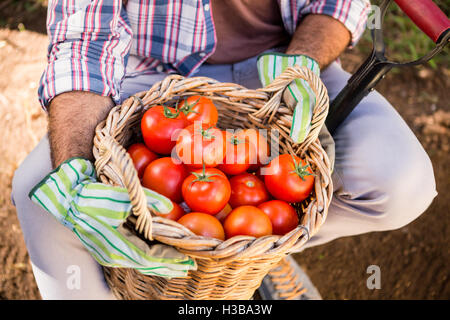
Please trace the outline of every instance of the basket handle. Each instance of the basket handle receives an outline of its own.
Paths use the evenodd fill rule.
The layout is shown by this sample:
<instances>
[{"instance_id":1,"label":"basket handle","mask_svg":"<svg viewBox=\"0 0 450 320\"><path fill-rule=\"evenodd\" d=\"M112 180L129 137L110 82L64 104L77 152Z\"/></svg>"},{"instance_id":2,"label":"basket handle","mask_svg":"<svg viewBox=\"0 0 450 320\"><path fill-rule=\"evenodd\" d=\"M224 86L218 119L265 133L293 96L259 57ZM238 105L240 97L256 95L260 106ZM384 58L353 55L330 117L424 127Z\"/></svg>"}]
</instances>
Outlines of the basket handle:
<instances>
[{"instance_id":1,"label":"basket handle","mask_svg":"<svg viewBox=\"0 0 450 320\"><path fill-rule=\"evenodd\" d=\"M147 239L152 240L152 217L147 205L147 199L131 158L125 149L115 139L110 136L105 136L102 140L99 149L99 159L96 161L106 162L110 160L114 166L117 166L122 176L121 181L124 187L127 189L132 207L132 213L137 217L135 225L136 231L143 234Z\"/></svg>"},{"instance_id":2,"label":"basket handle","mask_svg":"<svg viewBox=\"0 0 450 320\"><path fill-rule=\"evenodd\" d=\"M251 115L260 118L270 115L268 122L270 123L278 108L283 97L284 91L290 83L296 79L303 79L307 81L316 96L316 103L313 110L313 115L311 121L311 129L306 138L300 145L300 152L303 153L311 144L317 140L321 129L324 124L328 114L329 104L329 98L327 90L320 78L311 70L306 67L296 65L293 67L288 67L271 83L265 87L257 90L271 93L275 93L272 97L261 109Z\"/></svg>"}]
</instances>

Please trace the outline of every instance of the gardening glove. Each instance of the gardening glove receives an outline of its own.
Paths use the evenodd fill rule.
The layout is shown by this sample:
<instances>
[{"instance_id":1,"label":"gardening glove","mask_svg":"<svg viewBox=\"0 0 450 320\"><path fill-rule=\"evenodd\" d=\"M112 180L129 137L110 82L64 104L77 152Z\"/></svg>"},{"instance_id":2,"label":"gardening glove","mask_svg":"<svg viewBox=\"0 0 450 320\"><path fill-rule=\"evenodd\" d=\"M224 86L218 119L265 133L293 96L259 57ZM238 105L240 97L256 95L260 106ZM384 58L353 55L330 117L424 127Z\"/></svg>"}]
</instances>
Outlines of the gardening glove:
<instances>
[{"instance_id":1,"label":"gardening glove","mask_svg":"<svg viewBox=\"0 0 450 320\"><path fill-rule=\"evenodd\" d=\"M144 274L168 277L181 277L186 276L188 271L196 268L195 261L170 246L159 244L149 245L122 226L131 211L131 205L128 193L125 188L111 186L97 182L94 167L90 161L79 158L73 158L65 162L52 172L33 188L29 195L31 200L53 215L59 222L73 231L82 243L99 264L110 267L133 268ZM162 213L169 213L173 207L171 201L156 192L144 188L148 203L152 210Z\"/></svg>"},{"instance_id":2,"label":"gardening glove","mask_svg":"<svg viewBox=\"0 0 450 320\"><path fill-rule=\"evenodd\" d=\"M310 130L313 111L316 101L316 97L308 82L302 79L296 79L288 86L283 95L284 100L287 105L294 110L292 123L291 127L290 136L296 144L304 141ZM320 76L320 69L318 63L310 57L303 55L290 55L274 52L261 54L258 58L257 63L258 72L260 80L263 86L267 86L287 68L295 65L304 66L312 70L316 75Z\"/></svg>"}]
</instances>

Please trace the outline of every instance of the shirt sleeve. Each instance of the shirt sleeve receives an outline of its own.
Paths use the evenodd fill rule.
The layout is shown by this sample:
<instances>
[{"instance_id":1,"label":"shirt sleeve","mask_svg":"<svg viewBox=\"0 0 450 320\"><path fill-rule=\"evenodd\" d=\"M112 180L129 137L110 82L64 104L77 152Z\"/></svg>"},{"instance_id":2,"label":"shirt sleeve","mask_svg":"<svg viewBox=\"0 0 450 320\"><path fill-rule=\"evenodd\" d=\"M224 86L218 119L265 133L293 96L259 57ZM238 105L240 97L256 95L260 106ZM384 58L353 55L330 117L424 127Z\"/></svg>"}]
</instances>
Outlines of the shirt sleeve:
<instances>
[{"instance_id":1,"label":"shirt sleeve","mask_svg":"<svg viewBox=\"0 0 450 320\"><path fill-rule=\"evenodd\" d=\"M122 0L74 0L70 1L58 0L48 0L47 29L50 42L47 55L48 63L42 75L38 91L40 103L45 109L55 96L64 92L73 91L88 91L97 93L103 96L111 96L117 104L119 100L119 86L125 70L126 61L131 44L132 34L131 28L126 22L126 16L122 9Z\"/></svg>"},{"instance_id":2,"label":"shirt sleeve","mask_svg":"<svg viewBox=\"0 0 450 320\"><path fill-rule=\"evenodd\" d=\"M354 46L358 41L364 31L369 11L370 11L370 0L316 0L310 2L308 5L301 9L300 14L303 16L309 14L322 14L331 16L344 24L351 34L351 40L350 47Z\"/></svg>"}]
</instances>

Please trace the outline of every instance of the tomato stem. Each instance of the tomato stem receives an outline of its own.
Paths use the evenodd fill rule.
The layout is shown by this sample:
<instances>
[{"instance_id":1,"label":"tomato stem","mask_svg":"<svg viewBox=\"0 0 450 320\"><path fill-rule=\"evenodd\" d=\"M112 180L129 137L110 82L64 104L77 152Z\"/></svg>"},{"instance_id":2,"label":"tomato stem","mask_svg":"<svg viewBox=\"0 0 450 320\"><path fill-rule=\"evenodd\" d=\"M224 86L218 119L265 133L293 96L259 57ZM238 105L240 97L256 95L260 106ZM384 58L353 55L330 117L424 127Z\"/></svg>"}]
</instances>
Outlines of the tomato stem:
<instances>
[{"instance_id":1,"label":"tomato stem","mask_svg":"<svg viewBox=\"0 0 450 320\"><path fill-rule=\"evenodd\" d=\"M296 174L304 181L306 181L305 177L309 175L311 176L315 176L315 174L309 172L308 169L311 166L308 164L307 163L304 167L301 162L301 160L298 164L296 161L294 157L294 156L291 155L294 165L295 169L290 172Z\"/></svg>"},{"instance_id":2,"label":"tomato stem","mask_svg":"<svg viewBox=\"0 0 450 320\"><path fill-rule=\"evenodd\" d=\"M221 175L216 173L210 174L206 174L205 165L204 161L202 171L201 173L194 172L190 172L197 178L190 183L190 187L194 182L211 182L214 180L209 179L210 177L215 176L219 176Z\"/></svg>"},{"instance_id":3,"label":"tomato stem","mask_svg":"<svg viewBox=\"0 0 450 320\"><path fill-rule=\"evenodd\" d=\"M164 116L167 118L173 119L178 117L178 116L180 112L179 110L175 109L177 111L174 113L172 112L169 107L165 106L163 106L164 108Z\"/></svg>"},{"instance_id":4,"label":"tomato stem","mask_svg":"<svg viewBox=\"0 0 450 320\"><path fill-rule=\"evenodd\" d=\"M255 185L256 184L252 181L248 181L244 184L246 184L246 186L250 187L254 187Z\"/></svg>"},{"instance_id":5,"label":"tomato stem","mask_svg":"<svg viewBox=\"0 0 450 320\"><path fill-rule=\"evenodd\" d=\"M184 105L179 109L186 115L188 115L190 113L200 113L197 111L193 110L193 107L199 102L200 98L199 97L196 101L190 104L189 105L186 98L184 101Z\"/></svg>"},{"instance_id":6,"label":"tomato stem","mask_svg":"<svg viewBox=\"0 0 450 320\"><path fill-rule=\"evenodd\" d=\"M203 137L206 139L210 140L215 138L215 137L212 133L211 135L210 129L214 127L212 126L206 129L200 128L198 131L202 136Z\"/></svg>"},{"instance_id":7,"label":"tomato stem","mask_svg":"<svg viewBox=\"0 0 450 320\"><path fill-rule=\"evenodd\" d=\"M241 140L235 135L233 135L230 139L230 143L234 145L238 145L239 144L247 142L245 140Z\"/></svg>"}]
</instances>

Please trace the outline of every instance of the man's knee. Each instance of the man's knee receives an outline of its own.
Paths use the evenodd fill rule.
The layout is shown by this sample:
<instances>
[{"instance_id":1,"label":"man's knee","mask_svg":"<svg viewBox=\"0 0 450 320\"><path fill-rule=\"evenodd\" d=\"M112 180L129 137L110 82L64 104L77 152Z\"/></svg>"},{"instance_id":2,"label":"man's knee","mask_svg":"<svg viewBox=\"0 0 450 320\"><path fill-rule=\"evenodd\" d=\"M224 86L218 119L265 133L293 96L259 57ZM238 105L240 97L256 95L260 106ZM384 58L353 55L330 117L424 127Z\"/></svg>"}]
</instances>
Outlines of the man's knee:
<instances>
[{"instance_id":1,"label":"man's knee","mask_svg":"<svg viewBox=\"0 0 450 320\"><path fill-rule=\"evenodd\" d=\"M424 150L419 157L416 151L410 158L406 153L403 157L393 160L391 157L390 162L380 160L378 164L384 168L385 175L378 170L367 169L364 175L367 185L371 186L366 193L359 194L357 198L351 200L353 203L358 202L362 209L371 218L371 222L374 223L374 231L381 231L398 229L410 223L420 216L428 207L437 194L434 175L432 165L430 160ZM398 163L391 163L394 161Z\"/></svg>"},{"instance_id":2,"label":"man's knee","mask_svg":"<svg viewBox=\"0 0 450 320\"><path fill-rule=\"evenodd\" d=\"M420 143L406 123L390 104L378 92L373 92L363 100L336 132L335 136L336 146L336 170L342 184L336 183L336 196L345 209L357 214L362 213L363 217L367 217L369 224L374 224L373 229L379 231L397 229L413 221L425 211L437 194L432 164L427 154Z\"/></svg>"},{"instance_id":3,"label":"man's knee","mask_svg":"<svg viewBox=\"0 0 450 320\"><path fill-rule=\"evenodd\" d=\"M385 210L386 213L379 222L380 228L387 230L391 230L400 228L410 223L420 216L428 207L437 194L433 170L430 159L428 157L417 159L405 159L405 164L403 169L398 171L387 181L390 185L380 184L380 191L386 195Z\"/></svg>"},{"instance_id":4,"label":"man's knee","mask_svg":"<svg viewBox=\"0 0 450 320\"><path fill-rule=\"evenodd\" d=\"M11 197L13 202L15 203L24 199L28 199L28 195L32 188L48 174L51 170L50 150L47 137L44 137L20 165L14 174L12 181L12 193Z\"/></svg>"},{"instance_id":5,"label":"man's knee","mask_svg":"<svg viewBox=\"0 0 450 320\"><path fill-rule=\"evenodd\" d=\"M33 187L33 179L30 178L30 171L32 171L32 167L27 162L23 162L16 170L13 177L12 182L12 199L15 205L17 201L20 201L20 198L27 197L29 193Z\"/></svg>"},{"instance_id":6,"label":"man's knee","mask_svg":"<svg viewBox=\"0 0 450 320\"><path fill-rule=\"evenodd\" d=\"M28 195L34 185L33 186L34 181L30 177L29 175L32 168L27 162L23 162L17 169L14 174L12 181L12 190L11 197L13 204L17 207L18 203L28 200Z\"/></svg>"}]
</instances>

